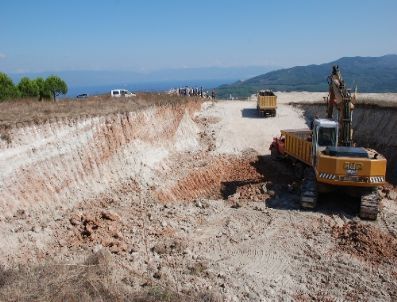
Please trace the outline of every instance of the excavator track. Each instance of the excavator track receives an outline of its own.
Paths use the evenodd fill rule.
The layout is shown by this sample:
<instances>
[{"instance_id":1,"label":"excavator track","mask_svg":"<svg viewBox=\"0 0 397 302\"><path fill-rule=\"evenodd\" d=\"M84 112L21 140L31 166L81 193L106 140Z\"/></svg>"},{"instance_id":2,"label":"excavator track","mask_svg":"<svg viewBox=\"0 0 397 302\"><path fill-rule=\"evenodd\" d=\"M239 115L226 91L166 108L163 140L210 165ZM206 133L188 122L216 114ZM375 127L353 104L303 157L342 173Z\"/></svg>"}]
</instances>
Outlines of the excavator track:
<instances>
[{"instance_id":1,"label":"excavator track","mask_svg":"<svg viewBox=\"0 0 397 302\"><path fill-rule=\"evenodd\" d=\"M361 200L360 207L359 215L361 219L370 220L376 220L378 215L379 210L380 196L377 191L373 191L368 193L361 196Z\"/></svg>"},{"instance_id":2,"label":"excavator track","mask_svg":"<svg viewBox=\"0 0 397 302\"><path fill-rule=\"evenodd\" d=\"M317 184L314 170L312 168L308 168L305 170L305 174L301 187L301 195L300 199L301 207L307 209L312 209L316 207L317 201Z\"/></svg>"}]
</instances>

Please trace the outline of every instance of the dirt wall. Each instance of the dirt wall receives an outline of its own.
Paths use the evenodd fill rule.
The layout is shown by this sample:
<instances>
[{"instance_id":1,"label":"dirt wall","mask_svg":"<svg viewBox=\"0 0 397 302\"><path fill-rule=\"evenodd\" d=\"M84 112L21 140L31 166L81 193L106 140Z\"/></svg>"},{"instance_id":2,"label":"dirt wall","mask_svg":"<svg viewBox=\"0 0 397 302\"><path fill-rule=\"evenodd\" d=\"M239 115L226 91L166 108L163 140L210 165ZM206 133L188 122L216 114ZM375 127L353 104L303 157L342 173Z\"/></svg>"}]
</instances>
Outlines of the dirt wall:
<instances>
[{"instance_id":1,"label":"dirt wall","mask_svg":"<svg viewBox=\"0 0 397 302\"><path fill-rule=\"evenodd\" d=\"M97 117L83 116L74 119L58 118L41 123L20 123L10 126L7 130L7 139L0 139L0 202L1 216L13 215L19 208L60 206L68 207L85 198L128 182L137 183L140 188L156 185L155 173L165 164L163 160L174 150L183 151L195 150L198 146L198 129L192 119L201 106L201 102L191 102L154 106L133 112L114 114Z\"/></svg>"}]
</instances>

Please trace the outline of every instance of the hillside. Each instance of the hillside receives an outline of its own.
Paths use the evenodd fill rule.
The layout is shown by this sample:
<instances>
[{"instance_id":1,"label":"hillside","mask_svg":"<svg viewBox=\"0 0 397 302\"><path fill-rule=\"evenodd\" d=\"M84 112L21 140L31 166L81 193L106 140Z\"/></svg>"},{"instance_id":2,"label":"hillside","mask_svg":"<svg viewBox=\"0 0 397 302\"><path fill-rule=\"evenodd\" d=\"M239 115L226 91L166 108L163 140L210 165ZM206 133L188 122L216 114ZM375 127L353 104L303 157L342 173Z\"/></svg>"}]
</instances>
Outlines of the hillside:
<instances>
[{"instance_id":1,"label":"hillside","mask_svg":"<svg viewBox=\"0 0 397 302\"><path fill-rule=\"evenodd\" d=\"M332 65L339 65L347 85L351 87L357 85L360 92L397 92L397 55L386 55L379 57L344 57L332 62L319 65L298 66L269 72L244 81L239 81L229 85L222 85L217 88L217 93L220 98L226 98L231 95L235 97L246 97L256 92L261 89L270 89L278 91L309 91L311 92L327 90L327 83L326 79L330 72Z\"/></svg>"}]
</instances>

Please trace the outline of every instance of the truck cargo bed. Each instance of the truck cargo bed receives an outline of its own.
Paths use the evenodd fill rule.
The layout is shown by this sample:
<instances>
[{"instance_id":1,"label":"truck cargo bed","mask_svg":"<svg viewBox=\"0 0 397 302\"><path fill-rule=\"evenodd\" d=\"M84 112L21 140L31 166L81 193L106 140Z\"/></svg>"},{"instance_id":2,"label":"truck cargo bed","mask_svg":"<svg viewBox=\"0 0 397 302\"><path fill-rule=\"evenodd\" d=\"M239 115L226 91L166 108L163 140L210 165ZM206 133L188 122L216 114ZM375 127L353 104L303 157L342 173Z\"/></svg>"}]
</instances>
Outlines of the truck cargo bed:
<instances>
[{"instance_id":1,"label":"truck cargo bed","mask_svg":"<svg viewBox=\"0 0 397 302\"><path fill-rule=\"evenodd\" d=\"M259 110L267 110L276 109L277 107L277 97L275 96L258 96L258 103L257 105Z\"/></svg>"},{"instance_id":2,"label":"truck cargo bed","mask_svg":"<svg viewBox=\"0 0 397 302\"><path fill-rule=\"evenodd\" d=\"M285 153L294 158L307 164L311 166L311 147L312 149L311 137L312 131L309 129L301 129L297 130L282 130L281 133L285 138L285 145L284 149Z\"/></svg>"}]
</instances>

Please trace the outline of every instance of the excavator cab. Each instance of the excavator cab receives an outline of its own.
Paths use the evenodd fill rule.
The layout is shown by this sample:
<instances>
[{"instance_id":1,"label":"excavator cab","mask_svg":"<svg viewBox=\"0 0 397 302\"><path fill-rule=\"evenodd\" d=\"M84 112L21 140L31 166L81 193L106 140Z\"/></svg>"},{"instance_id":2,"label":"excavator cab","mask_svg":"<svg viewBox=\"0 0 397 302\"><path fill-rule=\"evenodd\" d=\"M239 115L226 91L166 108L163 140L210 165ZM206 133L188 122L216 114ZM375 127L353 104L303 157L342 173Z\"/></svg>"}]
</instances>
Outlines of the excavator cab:
<instances>
[{"instance_id":1,"label":"excavator cab","mask_svg":"<svg viewBox=\"0 0 397 302\"><path fill-rule=\"evenodd\" d=\"M318 144L320 147L335 146L336 142L336 128L320 127L318 130Z\"/></svg>"},{"instance_id":2,"label":"excavator cab","mask_svg":"<svg viewBox=\"0 0 397 302\"><path fill-rule=\"evenodd\" d=\"M324 151L327 147L332 146L337 146L338 138L338 123L334 121L327 119L317 119L313 121L312 146L312 150L313 166L316 162L316 158L318 155L318 153Z\"/></svg>"}]
</instances>

